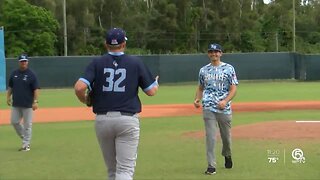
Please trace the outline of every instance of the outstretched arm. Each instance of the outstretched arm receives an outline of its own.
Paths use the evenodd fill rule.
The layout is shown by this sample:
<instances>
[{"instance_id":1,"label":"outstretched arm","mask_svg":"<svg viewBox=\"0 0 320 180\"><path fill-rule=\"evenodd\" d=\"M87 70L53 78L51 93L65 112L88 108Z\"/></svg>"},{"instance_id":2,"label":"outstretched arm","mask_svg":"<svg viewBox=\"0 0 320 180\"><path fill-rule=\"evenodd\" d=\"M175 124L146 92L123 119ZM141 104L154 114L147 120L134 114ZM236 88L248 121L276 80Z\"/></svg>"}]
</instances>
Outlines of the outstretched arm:
<instances>
[{"instance_id":1,"label":"outstretched arm","mask_svg":"<svg viewBox=\"0 0 320 180\"><path fill-rule=\"evenodd\" d=\"M154 96L157 92L159 87L158 80L159 76L156 76L154 86L150 89L146 91L145 90L145 94L147 94L149 96Z\"/></svg>"}]
</instances>

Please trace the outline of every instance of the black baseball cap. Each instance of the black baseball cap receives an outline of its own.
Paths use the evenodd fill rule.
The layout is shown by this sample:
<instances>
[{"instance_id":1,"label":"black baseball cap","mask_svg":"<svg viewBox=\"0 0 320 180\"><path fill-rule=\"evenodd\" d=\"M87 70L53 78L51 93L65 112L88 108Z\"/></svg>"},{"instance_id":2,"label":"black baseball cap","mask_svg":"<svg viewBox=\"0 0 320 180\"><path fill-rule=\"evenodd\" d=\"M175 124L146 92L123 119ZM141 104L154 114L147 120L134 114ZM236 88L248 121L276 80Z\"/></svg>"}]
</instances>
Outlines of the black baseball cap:
<instances>
[{"instance_id":1,"label":"black baseball cap","mask_svg":"<svg viewBox=\"0 0 320 180\"><path fill-rule=\"evenodd\" d=\"M222 52L223 50L221 45L214 43L213 44L209 44L208 47L208 51L213 50L214 51L218 51Z\"/></svg>"},{"instance_id":2,"label":"black baseball cap","mask_svg":"<svg viewBox=\"0 0 320 180\"><path fill-rule=\"evenodd\" d=\"M21 54L18 58L19 62L24 61L28 61L28 55L26 54Z\"/></svg>"},{"instance_id":3,"label":"black baseball cap","mask_svg":"<svg viewBox=\"0 0 320 180\"><path fill-rule=\"evenodd\" d=\"M109 45L118 45L126 41L127 40L126 33L125 31L120 28L113 28L109 30L108 31L106 35L106 43Z\"/></svg>"}]
</instances>

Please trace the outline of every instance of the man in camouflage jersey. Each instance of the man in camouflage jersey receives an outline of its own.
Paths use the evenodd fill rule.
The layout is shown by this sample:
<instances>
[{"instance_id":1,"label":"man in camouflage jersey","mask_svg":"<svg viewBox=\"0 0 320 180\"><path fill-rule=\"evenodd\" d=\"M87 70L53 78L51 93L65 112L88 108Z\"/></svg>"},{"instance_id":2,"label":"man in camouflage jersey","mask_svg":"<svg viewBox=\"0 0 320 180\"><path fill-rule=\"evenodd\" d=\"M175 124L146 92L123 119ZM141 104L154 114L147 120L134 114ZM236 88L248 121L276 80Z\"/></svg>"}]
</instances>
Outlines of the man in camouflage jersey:
<instances>
[{"instance_id":1,"label":"man in camouflage jersey","mask_svg":"<svg viewBox=\"0 0 320 180\"><path fill-rule=\"evenodd\" d=\"M206 147L208 166L205 174L211 175L216 173L216 160L214 151L215 147L217 128L218 124L223 145L222 148L222 154L225 158L225 168L231 169L233 165L231 154L231 121L232 117L231 102L232 98L235 96L238 82L234 68L232 65L223 62L219 59L222 55L222 47L218 44L209 44L208 51L208 56L212 62L204 66L200 69L199 76L199 85L196 91L196 95L194 105L196 108L200 108L200 102L202 99L203 117L205 125L206 137Z\"/></svg>"}]
</instances>

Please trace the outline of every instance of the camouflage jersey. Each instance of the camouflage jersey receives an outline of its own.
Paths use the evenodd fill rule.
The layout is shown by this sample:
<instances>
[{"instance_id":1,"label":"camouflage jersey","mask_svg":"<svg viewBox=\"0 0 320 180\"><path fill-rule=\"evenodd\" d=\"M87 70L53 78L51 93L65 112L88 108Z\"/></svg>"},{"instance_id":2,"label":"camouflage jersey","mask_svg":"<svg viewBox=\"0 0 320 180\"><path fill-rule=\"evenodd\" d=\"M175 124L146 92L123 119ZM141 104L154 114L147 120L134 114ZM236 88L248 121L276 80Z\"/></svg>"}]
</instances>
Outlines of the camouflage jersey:
<instances>
[{"instance_id":1,"label":"camouflage jersey","mask_svg":"<svg viewBox=\"0 0 320 180\"><path fill-rule=\"evenodd\" d=\"M231 107L231 101L227 102L225 109L221 110L218 107L218 102L226 98L229 92L230 85L237 85L238 82L234 68L232 65L223 62L218 66L213 66L211 63L202 67L199 73L199 83L203 88L203 96L202 101L203 109L209 110L213 112L228 114L232 114Z\"/></svg>"}]
</instances>

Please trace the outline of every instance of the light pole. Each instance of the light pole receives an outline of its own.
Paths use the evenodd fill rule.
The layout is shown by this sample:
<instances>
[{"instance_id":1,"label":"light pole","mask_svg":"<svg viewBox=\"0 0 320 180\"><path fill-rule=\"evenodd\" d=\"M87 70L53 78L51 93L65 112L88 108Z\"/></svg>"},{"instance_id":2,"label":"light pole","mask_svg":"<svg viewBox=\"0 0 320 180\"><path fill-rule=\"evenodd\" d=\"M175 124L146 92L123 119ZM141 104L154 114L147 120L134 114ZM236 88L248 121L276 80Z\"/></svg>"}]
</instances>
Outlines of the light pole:
<instances>
[{"instance_id":1,"label":"light pole","mask_svg":"<svg viewBox=\"0 0 320 180\"><path fill-rule=\"evenodd\" d=\"M297 51L296 50L295 39L295 0L293 0L293 33L292 31L293 35L293 52Z\"/></svg>"},{"instance_id":2,"label":"light pole","mask_svg":"<svg viewBox=\"0 0 320 180\"><path fill-rule=\"evenodd\" d=\"M67 30L66 15L66 0L63 0L63 22L64 26L63 24L64 28L64 56L67 56L68 53L67 50L68 52L67 47Z\"/></svg>"}]
</instances>

